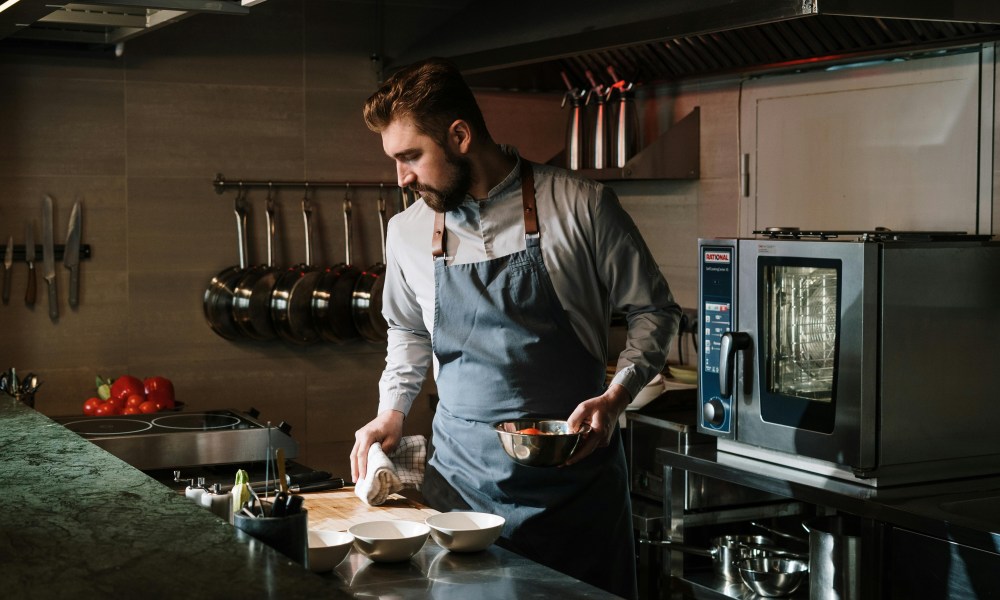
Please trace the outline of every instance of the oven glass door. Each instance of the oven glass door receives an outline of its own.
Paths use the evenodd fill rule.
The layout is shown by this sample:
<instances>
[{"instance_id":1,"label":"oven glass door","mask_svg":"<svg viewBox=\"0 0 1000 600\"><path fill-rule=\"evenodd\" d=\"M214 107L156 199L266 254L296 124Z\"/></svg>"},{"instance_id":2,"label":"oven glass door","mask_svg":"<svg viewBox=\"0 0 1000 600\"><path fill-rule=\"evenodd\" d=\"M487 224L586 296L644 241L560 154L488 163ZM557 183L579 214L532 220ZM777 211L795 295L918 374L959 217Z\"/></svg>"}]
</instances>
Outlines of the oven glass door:
<instances>
[{"instance_id":1,"label":"oven glass door","mask_svg":"<svg viewBox=\"0 0 1000 600\"><path fill-rule=\"evenodd\" d=\"M758 305L761 330L759 340L761 395L761 416L765 421L826 433L833 431L836 400L841 301L842 262L838 260L812 259L780 257L760 257L758 264Z\"/></svg>"}]
</instances>

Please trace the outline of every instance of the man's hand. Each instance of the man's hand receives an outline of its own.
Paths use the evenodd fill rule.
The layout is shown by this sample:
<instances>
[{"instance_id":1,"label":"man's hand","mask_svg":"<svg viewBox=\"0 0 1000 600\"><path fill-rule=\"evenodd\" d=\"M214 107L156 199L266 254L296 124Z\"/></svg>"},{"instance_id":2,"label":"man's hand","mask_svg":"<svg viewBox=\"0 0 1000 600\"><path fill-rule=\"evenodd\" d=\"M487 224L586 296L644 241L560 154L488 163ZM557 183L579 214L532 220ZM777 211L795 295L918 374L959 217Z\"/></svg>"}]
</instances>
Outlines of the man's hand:
<instances>
[{"instance_id":1,"label":"man's hand","mask_svg":"<svg viewBox=\"0 0 1000 600\"><path fill-rule=\"evenodd\" d=\"M631 401L631 396L623 386L612 383L603 395L587 400L578 405L568 419L570 429L578 430L585 425L590 425L591 429L571 457L565 464L570 465L580 461L599 447L608 447L619 417Z\"/></svg>"},{"instance_id":2,"label":"man's hand","mask_svg":"<svg viewBox=\"0 0 1000 600\"><path fill-rule=\"evenodd\" d=\"M366 476L368 450L373 443L379 442L385 454L391 453L396 447L401 439L404 416L402 412L394 410L386 410L360 429L355 432L355 443L350 454L352 482L356 483L360 479Z\"/></svg>"}]
</instances>

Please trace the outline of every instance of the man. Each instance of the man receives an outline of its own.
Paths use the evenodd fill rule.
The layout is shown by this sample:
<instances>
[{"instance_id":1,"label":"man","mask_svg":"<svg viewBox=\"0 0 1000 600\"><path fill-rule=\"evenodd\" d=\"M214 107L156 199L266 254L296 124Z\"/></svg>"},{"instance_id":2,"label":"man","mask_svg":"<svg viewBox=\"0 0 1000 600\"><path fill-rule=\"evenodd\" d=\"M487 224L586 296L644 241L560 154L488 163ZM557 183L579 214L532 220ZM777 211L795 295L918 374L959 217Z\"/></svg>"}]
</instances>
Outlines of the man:
<instances>
[{"instance_id":1,"label":"man","mask_svg":"<svg viewBox=\"0 0 1000 600\"><path fill-rule=\"evenodd\" d=\"M623 448L616 423L633 396L662 369L671 337L676 333L680 309L635 226L610 189L561 169L530 163L492 140L473 94L455 67L444 60L430 59L394 74L364 105L367 126L381 135L384 152L396 162L398 184L417 191L423 198L389 221L383 313L389 325L387 364L381 380L378 416L358 431L351 455L353 480L365 476L368 448L377 441L390 453L400 439L404 417L418 393L429 365L434 366L439 401L433 421L432 452L421 491L429 504L437 510L474 510L498 514L507 519L500 543L520 554L626 598L636 597L633 536ZM492 424L520 418L566 418L575 429L589 424L591 431L564 466L548 469L518 465L504 454ZM627 346L618 359L618 372L605 390L607 336L611 310L625 311L629 325Z\"/></svg>"}]
</instances>

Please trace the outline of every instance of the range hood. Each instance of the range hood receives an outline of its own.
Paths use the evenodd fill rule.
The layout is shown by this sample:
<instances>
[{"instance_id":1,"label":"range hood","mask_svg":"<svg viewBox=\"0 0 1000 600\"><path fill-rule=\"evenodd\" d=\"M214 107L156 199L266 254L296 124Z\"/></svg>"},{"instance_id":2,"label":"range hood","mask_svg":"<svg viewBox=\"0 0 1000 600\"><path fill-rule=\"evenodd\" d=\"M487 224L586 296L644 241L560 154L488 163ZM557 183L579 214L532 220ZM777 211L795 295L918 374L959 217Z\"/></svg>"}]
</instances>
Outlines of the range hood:
<instances>
[{"instance_id":1,"label":"range hood","mask_svg":"<svg viewBox=\"0 0 1000 600\"><path fill-rule=\"evenodd\" d=\"M264 0L108 0L97 2L70 2L55 0L0 0L0 48L61 49L103 49L120 48L122 42L147 32L199 13L246 15L250 6Z\"/></svg>"},{"instance_id":2,"label":"range hood","mask_svg":"<svg viewBox=\"0 0 1000 600\"><path fill-rule=\"evenodd\" d=\"M566 90L559 73L565 71L573 83L587 88L586 70L609 82L607 68L613 66L621 78L636 82L668 81L726 73L858 59L862 57L958 46L1000 39L1000 0L630 0L623 2L584 0L509 0L505 2L470 2L444 24L397 56L385 58L388 72L427 56L443 56L454 60L474 85L546 90Z\"/></svg>"}]
</instances>

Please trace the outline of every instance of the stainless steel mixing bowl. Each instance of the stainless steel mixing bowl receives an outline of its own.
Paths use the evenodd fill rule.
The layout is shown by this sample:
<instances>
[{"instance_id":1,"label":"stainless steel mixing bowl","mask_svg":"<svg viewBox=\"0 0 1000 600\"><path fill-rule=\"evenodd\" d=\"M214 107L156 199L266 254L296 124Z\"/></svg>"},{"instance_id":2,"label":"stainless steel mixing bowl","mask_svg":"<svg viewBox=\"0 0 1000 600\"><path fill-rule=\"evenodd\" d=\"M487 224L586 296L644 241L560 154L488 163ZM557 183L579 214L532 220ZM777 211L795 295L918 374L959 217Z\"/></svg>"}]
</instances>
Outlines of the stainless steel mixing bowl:
<instances>
[{"instance_id":1,"label":"stainless steel mixing bowl","mask_svg":"<svg viewBox=\"0 0 1000 600\"><path fill-rule=\"evenodd\" d=\"M502 446L508 456L520 464L536 467L550 467L564 464L576 449L589 427L576 431L570 431L566 421L558 420L537 420L525 419L498 423L494 425ZM539 429L543 434L526 434L517 432L529 428Z\"/></svg>"},{"instance_id":2,"label":"stainless steel mixing bowl","mask_svg":"<svg viewBox=\"0 0 1000 600\"><path fill-rule=\"evenodd\" d=\"M768 557L770 558L751 558L740 561L739 566L740 575L744 583L759 595L767 597L775 597L788 595L795 591L804 580L808 571L808 565L804 561L793 559Z\"/></svg>"}]
</instances>

